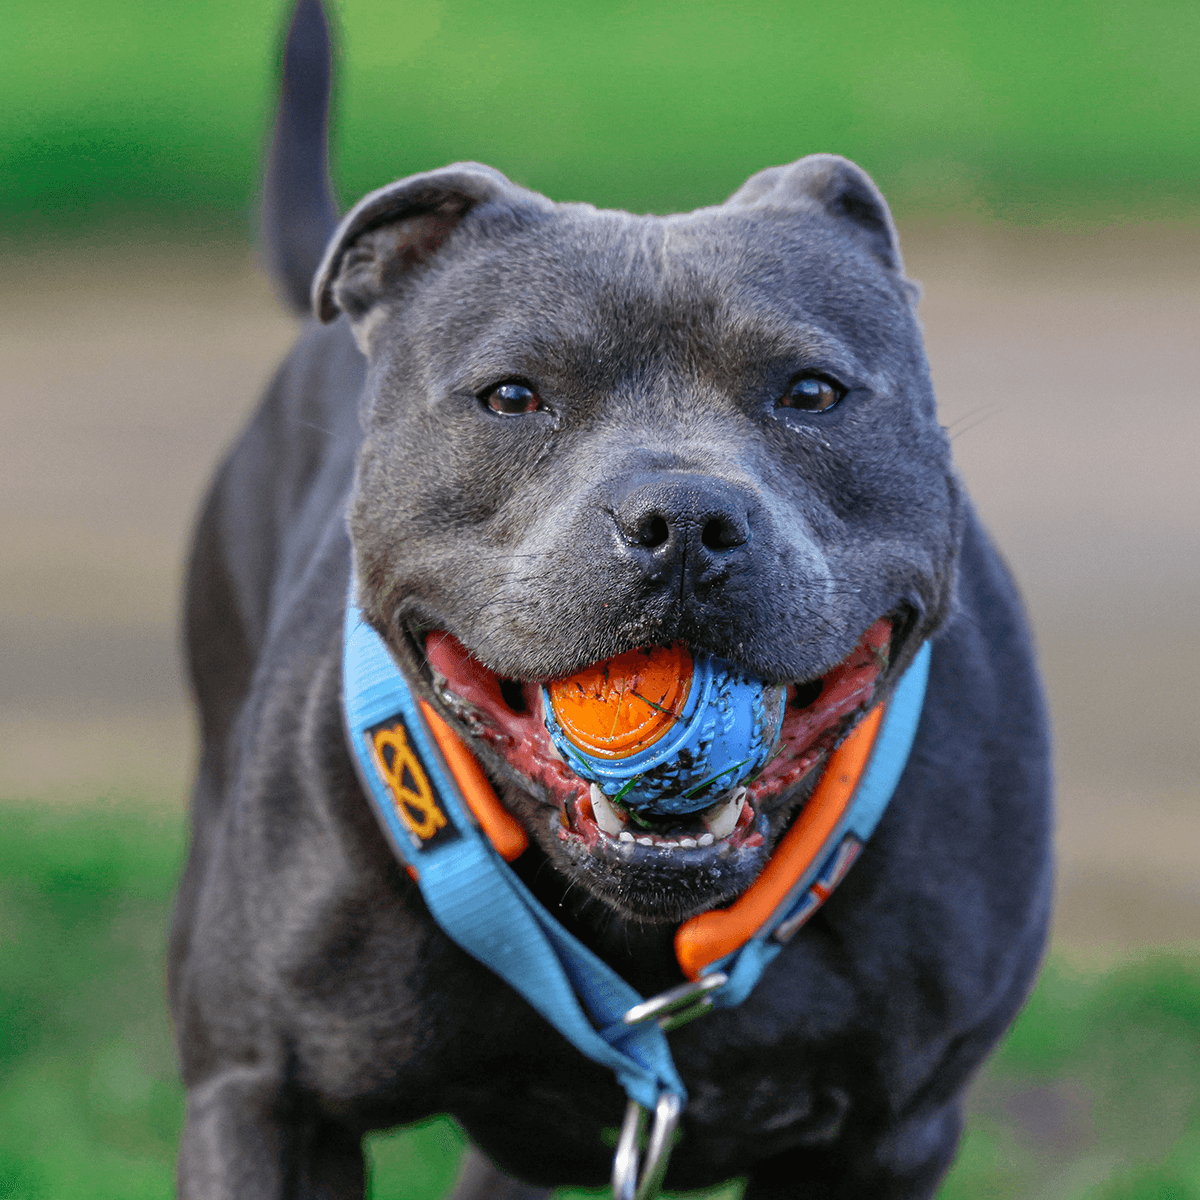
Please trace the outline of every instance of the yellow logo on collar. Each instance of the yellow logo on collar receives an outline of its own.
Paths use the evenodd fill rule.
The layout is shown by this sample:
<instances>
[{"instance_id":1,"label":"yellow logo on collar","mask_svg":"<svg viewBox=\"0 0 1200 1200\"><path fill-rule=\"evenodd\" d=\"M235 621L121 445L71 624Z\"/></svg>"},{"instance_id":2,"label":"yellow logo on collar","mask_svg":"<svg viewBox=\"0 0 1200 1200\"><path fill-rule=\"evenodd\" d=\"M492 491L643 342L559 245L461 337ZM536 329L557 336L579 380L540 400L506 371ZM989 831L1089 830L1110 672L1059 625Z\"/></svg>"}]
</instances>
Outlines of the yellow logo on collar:
<instances>
[{"instance_id":1,"label":"yellow logo on collar","mask_svg":"<svg viewBox=\"0 0 1200 1200\"><path fill-rule=\"evenodd\" d=\"M404 724L400 720L368 730L368 738L380 772L391 791L396 812L407 827L423 843L429 842L449 822L439 805L423 766L409 742Z\"/></svg>"}]
</instances>

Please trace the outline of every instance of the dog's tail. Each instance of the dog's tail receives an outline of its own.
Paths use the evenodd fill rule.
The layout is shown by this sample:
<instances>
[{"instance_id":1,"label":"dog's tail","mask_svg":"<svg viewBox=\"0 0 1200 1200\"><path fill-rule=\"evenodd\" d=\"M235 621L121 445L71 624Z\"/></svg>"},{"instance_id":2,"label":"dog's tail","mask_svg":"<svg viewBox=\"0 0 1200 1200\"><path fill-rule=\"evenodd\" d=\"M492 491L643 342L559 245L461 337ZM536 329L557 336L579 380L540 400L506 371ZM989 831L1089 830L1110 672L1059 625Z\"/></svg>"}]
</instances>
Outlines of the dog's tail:
<instances>
[{"instance_id":1,"label":"dog's tail","mask_svg":"<svg viewBox=\"0 0 1200 1200\"><path fill-rule=\"evenodd\" d=\"M321 0L296 0L284 48L280 98L267 163L263 189L261 237L268 267L282 296L295 311L306 314L311 311L310 286L326 244L337 223L338 214L329 171L328 126L332 63L330 27Z\"/></svg>"}]
</instances>

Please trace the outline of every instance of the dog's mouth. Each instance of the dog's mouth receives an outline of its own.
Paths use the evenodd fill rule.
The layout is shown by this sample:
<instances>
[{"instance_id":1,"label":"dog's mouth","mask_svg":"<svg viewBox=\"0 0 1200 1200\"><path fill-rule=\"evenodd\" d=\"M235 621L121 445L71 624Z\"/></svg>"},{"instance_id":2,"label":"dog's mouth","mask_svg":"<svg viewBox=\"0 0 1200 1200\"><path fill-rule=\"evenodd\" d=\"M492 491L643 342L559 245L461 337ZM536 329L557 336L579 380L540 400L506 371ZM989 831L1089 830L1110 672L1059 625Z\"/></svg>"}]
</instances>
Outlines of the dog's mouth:
<instances>
[{"instance_id":1,"label":"dog's mouth","mask_svg":"<svg viewBox=\"0 0 1200 1200\"><path fill-rule=\"evenodd\" d=\"M872 623L849 654L818 677L788 684L782 721L762 768L697 811L679 813L632 808L577 774L565 760L547 726L545 692L540 682L503 678L490 671L451 634L437 629L412 638L424 655L435 695L477 741L500 758L516 787L505 791L507 801L552 860L572 873L581 874L594 890L625 915L648 921L679 920L732 898L749 885L808 795L822 764L870 705L888 662L894 621L886 617Z\"/></svg>"}]
</instances>

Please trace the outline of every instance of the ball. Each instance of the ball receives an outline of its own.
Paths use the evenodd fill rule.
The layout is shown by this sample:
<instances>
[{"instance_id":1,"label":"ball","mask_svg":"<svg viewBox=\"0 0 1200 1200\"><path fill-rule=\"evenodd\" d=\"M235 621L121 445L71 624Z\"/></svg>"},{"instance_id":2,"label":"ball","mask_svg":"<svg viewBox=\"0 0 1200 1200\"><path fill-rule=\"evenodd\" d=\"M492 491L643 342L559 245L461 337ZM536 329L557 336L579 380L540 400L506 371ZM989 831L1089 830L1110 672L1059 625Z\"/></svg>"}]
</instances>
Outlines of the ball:
<instances>
[{"instance_id":1,"label":"ball","mask_svg":"<svg viewBox=\"0 0 1200 1200\"><path fill-rule=\"evenodd\" d=\"M766 764L778 739L784 711L785 688L746 676L729 663L702 655L693 656L684 645L638 649L592 665L574 675L550 683L542 690L546 725L557 750L576 773L625 806L644 815L685 815L705 809L751 778Z\"/></svg>"}]
</instances>

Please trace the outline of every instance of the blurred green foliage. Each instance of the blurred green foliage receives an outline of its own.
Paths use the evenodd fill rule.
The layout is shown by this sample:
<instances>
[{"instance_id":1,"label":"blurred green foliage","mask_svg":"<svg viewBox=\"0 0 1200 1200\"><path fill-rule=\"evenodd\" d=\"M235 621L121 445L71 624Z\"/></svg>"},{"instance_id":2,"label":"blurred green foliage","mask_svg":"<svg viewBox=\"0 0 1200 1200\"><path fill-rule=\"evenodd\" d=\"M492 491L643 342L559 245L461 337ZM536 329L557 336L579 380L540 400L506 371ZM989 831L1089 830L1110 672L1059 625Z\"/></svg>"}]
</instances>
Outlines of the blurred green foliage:
<instances>
[{"instance_id":1,"label":"blurred green foliage","mask_svg":"<svg viewBox=\"0 0 1200 1200\"><path fill-rule=\"evenodd\" d=\"M394 177L465 158L484 160L554 197L658 212L719 201L752 171L814 151L837 151L862 162L904 212L967 213L1030 220L1195 213L1199 176L1200 6L1188 0L996 0L992 3L795 0L603 0L572 6L545 0L340 0L336 177L346 202ZM196 0L184 5L122 0L6 0L0 54L0 217L11 235L38 228L84 231L111 219L126 224L206 219L237 228L249 218L276 85L274 75L286 5L279 0Z\"/></svg>"},{"instance_id":2,"label":"blurred green foliage","mask_svg":"<svg viewBox=\"0 0 1200 1200\"><path fill-rule=\"evenodd\" d=\"M6 808L0 812L0 1108L0 1197L129 1197L133 1200L167 1195L172 1149L181 1118L181 1099L163 1008L162 957L165 922L179 856L178 822L135 811Z\"/></svg>"},{"instance_id":3,"label":"blurred green foliage","mask_svg":"<svg viewBox=\"0 0 1200 1200\"><path fill-rule=\"evenodd\" d=\"M165 932L183 838L180 820L158 810L109 803L93 806L0 806L0 1197L27 1200L163 1200L172 1194L172 1163L183 1109L166 1019L163 978ZM1061 958L1052 958L1026 1010L975 1088L967 1136L941 1200L1200 1200L1200 957L1181 954L1137 958L1104 971L1072 972ZM454 1176L463 1141L445 1119L370 1140L374 1200L431 1200L445 1194ZM735 1200L735 1186L713 1194L710 1200Z\"/></svg>"}]
</instances>

